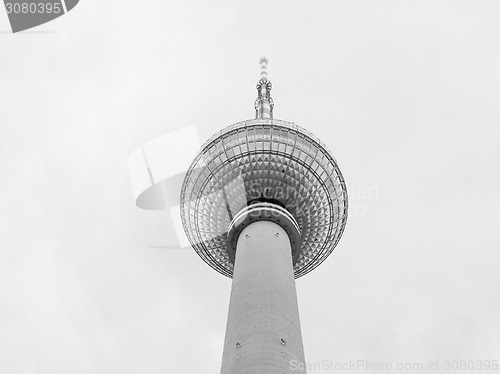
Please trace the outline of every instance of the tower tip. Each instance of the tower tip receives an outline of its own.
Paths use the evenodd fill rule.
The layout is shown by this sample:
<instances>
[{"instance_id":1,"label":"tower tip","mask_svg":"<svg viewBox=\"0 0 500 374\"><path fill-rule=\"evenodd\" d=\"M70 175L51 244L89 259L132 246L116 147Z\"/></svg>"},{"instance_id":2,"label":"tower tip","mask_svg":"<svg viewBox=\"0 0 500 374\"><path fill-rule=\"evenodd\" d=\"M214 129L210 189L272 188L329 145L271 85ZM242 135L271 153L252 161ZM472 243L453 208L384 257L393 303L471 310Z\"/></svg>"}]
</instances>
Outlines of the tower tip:
<instances>
[{"instance_id":1,"label":"tower tip","mask_svg":"<svg viewBox=\"0 0 500 374\"><path fill-rule=\"evenodd\" d=\"M259 63L261 66L261 78L263 79L267 79L267 66L269 62L269 61L266 57L262 57L259 59Z\"/></svg>"},{"instance_id":2,"label":"tower tip","mask_svg":"<svg viewBox=\"0 0 500 374\"><path fill-rule=\"evenodd\" d=\"M257 84L258 97L257 98L254 105L256 112L256 118L273 118L273 110L274 104L273 100L270 95L270 92L272 88L272 83L268 80L267 71L267 67L269 60L265 57L261 57L259 60L261 67L260 79Z\"/></svg>"}]
</instances>

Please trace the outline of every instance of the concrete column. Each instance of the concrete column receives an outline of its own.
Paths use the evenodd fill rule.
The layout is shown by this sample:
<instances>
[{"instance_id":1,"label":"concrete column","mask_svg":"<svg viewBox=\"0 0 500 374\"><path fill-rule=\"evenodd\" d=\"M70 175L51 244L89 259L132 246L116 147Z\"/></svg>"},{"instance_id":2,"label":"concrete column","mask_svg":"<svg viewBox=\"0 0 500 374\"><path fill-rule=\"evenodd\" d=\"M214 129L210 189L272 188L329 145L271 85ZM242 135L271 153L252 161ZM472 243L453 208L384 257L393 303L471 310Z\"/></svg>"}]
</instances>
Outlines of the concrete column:
<instances>
[{"instance_id":1,"label":"concrete column","mask_svg":"<svg viewBox=\"0 0 500 374\"><path fill-rule=\"evenodd\" d=\"M304 374L306 370L298 370L300 363L304 363L304 356L293 268L290 242L287 233L278 225L269 221L259 221L251 224L242 231L238 239L228 317L221 369L221 374L268 374L299 373Z\"/></svg>"}]
</instances>

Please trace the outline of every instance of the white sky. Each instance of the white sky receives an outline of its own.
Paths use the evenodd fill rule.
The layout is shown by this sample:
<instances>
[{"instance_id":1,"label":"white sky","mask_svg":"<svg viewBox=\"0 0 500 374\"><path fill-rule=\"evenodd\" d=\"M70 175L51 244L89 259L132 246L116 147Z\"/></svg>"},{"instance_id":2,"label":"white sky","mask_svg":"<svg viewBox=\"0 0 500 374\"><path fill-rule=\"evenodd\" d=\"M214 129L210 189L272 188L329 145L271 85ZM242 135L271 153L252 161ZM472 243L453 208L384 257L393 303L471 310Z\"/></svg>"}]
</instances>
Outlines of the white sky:
<instances>
[{"instance_id":1,"label":"white sky","mask_svg":"<svg viewBox=\"0 0 500 374\"><path fill-rule=\"evenodd\" d=\"M269 76L274 85L275 117L296 122L321 138L333 152L349 185L351 211L344 236L334 253L318 269L296 282L307 362L363 360L389 362L500 359L499 222L500 56L500 1L313 1L309 2L105 1L82 0L70 13L28 33L11 35L6 12L0 13L0 373L142 373L219 373L231 281L212 270L191 250L150 248L175 243L168 213L138 210L134 205L128 179L127 158L141 144L170 131L194 124L203 140L226 125L253 117L260 56L269 57Z\"/></svg>"}]
</instances>

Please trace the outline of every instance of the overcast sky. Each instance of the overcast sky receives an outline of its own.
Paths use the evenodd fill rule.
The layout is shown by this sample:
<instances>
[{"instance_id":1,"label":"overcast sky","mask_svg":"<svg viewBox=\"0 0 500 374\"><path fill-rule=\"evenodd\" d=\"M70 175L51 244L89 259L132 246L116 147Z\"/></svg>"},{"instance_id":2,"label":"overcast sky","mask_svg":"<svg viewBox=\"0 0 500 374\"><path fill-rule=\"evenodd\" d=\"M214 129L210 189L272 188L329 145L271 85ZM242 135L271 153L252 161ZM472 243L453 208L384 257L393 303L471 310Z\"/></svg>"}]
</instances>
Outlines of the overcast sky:
<instances>
[{"instance_id":1,"label":"overcast sky","mask_svg":"<svg viewBox=\"0 0 500 374\"><path fill-rule=\"evenodd\" d=\"M346 230L336 250L317 270L296 281L307 362L363 360L374 362L424 362L431 360L500 360L499 198L500 82L500 1L254 1L250 2L180 1L81 1L70 13L25 33L11 34L6 13L0 8L0 370L4 374L132 373L219 373L231 281L212 270L190 249L153 248L177 243L168 213L140 210L135 206L129 182L127 160L132 151L145 142L176 129L195 125L202 141L227 125L253 117L260 56L268 56L275 117L300 124L322 139L334 153L349 187L350 209Z\"/></svg>"}]
</instances>

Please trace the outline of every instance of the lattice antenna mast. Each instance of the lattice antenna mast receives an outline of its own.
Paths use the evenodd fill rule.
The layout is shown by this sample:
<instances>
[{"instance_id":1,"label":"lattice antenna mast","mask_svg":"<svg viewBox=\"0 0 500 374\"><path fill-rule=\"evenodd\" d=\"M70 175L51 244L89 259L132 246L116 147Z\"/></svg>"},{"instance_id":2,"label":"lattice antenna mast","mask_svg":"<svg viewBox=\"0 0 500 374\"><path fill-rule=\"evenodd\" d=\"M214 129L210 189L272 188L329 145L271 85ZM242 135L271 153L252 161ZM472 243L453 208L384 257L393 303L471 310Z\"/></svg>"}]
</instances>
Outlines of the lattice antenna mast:
<instances>
[{"instance_id":1,"label":"lattice antenna mast","mask_svg":"<svg viewBox=\"0 0 500 374\"><path fill-rule=\"evenodd\" d=\"M269 61L266 57L262 57L259 61L261 68L261 77L256 86L258 94L257 98L254 105L256 112L256 118L273 118L273 113L274 103L272 98L270 94L272 87L271 83L267 77L267 66Z\"/></svg>"}]
</instances>

